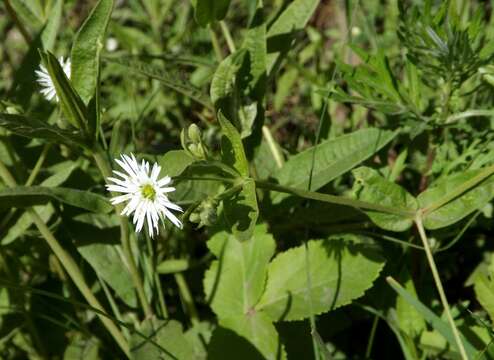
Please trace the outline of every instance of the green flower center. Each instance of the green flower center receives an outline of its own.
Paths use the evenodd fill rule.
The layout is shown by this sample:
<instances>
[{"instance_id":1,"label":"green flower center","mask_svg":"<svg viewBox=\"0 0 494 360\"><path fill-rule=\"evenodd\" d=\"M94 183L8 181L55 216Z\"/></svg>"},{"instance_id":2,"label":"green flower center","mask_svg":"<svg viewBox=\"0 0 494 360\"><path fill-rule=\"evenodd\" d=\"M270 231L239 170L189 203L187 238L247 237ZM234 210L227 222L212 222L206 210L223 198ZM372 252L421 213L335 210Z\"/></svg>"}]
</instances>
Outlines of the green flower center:
<instances>
[{"instance_id":1,"label":"green flower center","mask_svg":"<svg viewBox=\"0 0 494 360\"><path fill-rule=\"evenodd\" d=\"M147 184L141 187L141 193L143 197L152 201L154 201L156 194L156 192L153 186L149 184Z\"/></svg>"}]
</instances>

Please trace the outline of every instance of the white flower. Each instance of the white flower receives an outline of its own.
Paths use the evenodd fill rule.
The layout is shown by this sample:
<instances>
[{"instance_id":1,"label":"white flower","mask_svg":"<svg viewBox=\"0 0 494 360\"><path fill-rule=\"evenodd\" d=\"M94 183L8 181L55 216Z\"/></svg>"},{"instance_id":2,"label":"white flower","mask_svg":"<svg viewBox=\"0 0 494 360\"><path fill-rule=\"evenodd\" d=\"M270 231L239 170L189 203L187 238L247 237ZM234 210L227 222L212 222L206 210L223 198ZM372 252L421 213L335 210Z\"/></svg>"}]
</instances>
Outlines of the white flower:
<instances>
[{"instance_id":1,"label":"white flower","mask_svg":"<svg viewBox=\"0 0 494 360\"><path fill-rule=\"evenodd\" d=\"M40 64L39 69L35 71L37 77L37 81L40 85L42 87L41 92L48 101L51 101L54 97L58 103L58 97L56 93L56 90L48 71L44 65ZM70 79L71 73L71 62L69 57L65 62L64 57L60 57L59 60L60 65L67 77Z\"/></svg>"},{"instance_id":2,"label":"white flower","mask_svg":"<svg viewBox=\"0 0 494 360\"><path fill-rule=\"evenodd\" d=\"M169 186L173 180L168 176L158 179L161 169L159 165L155 163L150 172L150 166L148 162L143 160L140 165L132 153L130 157L126 155L121 155L121 158L115 160L118 164L126 173L113 170L114 174L121 178L108 177L107 180L115 183L106 185L108 191L122 193L124 193L111 199L111 203L114 205L125 202L128 202L120 215L130 216L133 212L133 222L136 227L136 232L140 232L143 227L145 219L147 222L149 235L153 237L155 229L157 234L160 232L158 228L160 217L163 222L166 217L175 225L181 229L182 223L170 210L182 211L181 207L171 202L167 197L167 193L175 191L175 188Z\"/></svg>"}]
</instances>

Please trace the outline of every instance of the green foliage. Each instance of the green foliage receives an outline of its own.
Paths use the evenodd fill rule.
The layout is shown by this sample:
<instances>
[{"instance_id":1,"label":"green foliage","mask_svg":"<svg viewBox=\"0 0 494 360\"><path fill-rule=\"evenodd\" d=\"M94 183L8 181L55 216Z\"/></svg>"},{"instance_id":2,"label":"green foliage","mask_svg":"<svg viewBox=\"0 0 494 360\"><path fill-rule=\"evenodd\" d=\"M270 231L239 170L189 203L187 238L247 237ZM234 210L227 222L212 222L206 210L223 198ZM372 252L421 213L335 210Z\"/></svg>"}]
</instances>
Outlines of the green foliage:
<instances>
[{"instance_id":1,"label":"green foliage","mask_svg":"<svg viewBox=\"0 0 494 360\"><path fill-rule=\"evenodd\" d=\"M217 1L213 0L194 0L195 14L195 19L201 26L205 26L210 23L216 21L222 20L226 15L228 8L230 4L230 0L221 0Z\"/></svg>"},{"instance_id":2,"label":"green foliage","mask_svg":"<svg viewBox=\"0 0 494 360\"><path fill-rule=\"evenodd\" d=\"M8 0L0 4L0 150L0 359L8 359L329 359L494 359L492 242L494 147L494 66L494 16L486 1L318 1L142 0L118 1ZM173 226L160 206L158 219L151 214L158 198L173 209L183 226ZM135 156L141 168L121 168L116 160L123 154ZM109 201L121 194L107 192L109 183L128 187L128 195ZM51 83L58 98L47 100L40 90ZM57 59L71 57L71 76L66 75ZM157 181L168 175L171 181L157 198ZM146 180L145 161L162 169ZM40 64L46 67L48 78L38 80ZM143 230L135 232L139 216L145 213ZM130 172L140 179L116 180ZM151 233L148 222L159 221Z\"/></svg>"},{"instance_id":3,"label":"green foliage","mask_svg":"<svg viewBox=\"0 0 494 360\"><path fill-rule=\"evenodd\" d=\"M351 242L351 238L338 238L333 240L323 241L309 241L307 249L303 246L291 249L275 257L268 267L268 280L265 291L256 308L267 313L271 319L276 321L283 320L298 320L310 317L310 310L315 314L327 312L347 304L353 300L362 296L365 291L370 287L379 274L384 264L382 260L376 252L364 244L345 244L346 240ZM304 251L308 251L308 259L305 258ZM313 304L307 307L307 301ZM309 284L307 278L311 279Z\"/></svg>"},{"instance_id":4,"label":"green foliage","mask_svg":"<svg viewBox=\"0 0 494 360\"><path fill-rule=\"evenodd\" d=\"M160 320L153 318L144 321L131 337L131 345L132 359L138 359L149 360L162 358L183 359L190 359L193 355L192 345L188 342L183 333L181 324L174 320Z\"/></svg>"},{"instance_id":5,"label":"green foliage","mask_svg":"<svg viewBox=\"0 0 494 360\"><path fill-rule=\"evenodd\" d=\"M357 199L377 204L385 205L405 212L408 211L412 213L418 209L418 204L416 199L404 189L398 185L385 179L375 170L365 167L361 167L352 171L355 178L355 182L352 191L354 195ZM374 211L366 211L366 213L376 225L386 230L399 232L409 229L413 223L413 217L409 216L390 214L386 214Z\"/></svg>"}]
</instances>

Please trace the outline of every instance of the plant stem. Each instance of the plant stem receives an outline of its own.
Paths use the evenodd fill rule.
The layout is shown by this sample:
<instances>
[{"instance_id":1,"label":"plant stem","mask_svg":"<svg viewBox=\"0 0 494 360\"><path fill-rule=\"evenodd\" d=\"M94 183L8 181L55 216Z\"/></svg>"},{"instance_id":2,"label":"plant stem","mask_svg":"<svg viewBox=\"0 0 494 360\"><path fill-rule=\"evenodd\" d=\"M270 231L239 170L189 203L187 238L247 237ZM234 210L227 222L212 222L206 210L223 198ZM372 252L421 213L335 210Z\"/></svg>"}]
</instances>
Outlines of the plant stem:
<instances>
[{"instance_id":1,"label":"plant stem","mask_svg":"<svg viewBox=\"0 0 494 360\"><path fill-rule=\"evenodd\" d=\"M34 209L28 208L26 211L30 216L32 220L50 247L53 252L61 262L68 274L90 306L98 310L97 314L104 325L111 334L124 353L130 358L130 354L129 347L125 338L115 324L108 317L101 315L106 312L93 293L85 281L82 273L75 261L69 253L65 251L38 214ZM0 160L0 176L8 187L16 187L17 183L3 163Z\"/></svg>"},{"instance_id":2,"label":"plant stem","mask_svg":"<svg viewBox=\"0 0 494 360\"><path fill-rule=\"evenodd\" d=\"M365 359L370 359L370 357L372 350L374 342L375 334L376 334L377 326L379 321L379 317L376 315L374 315L374 317L368 342L365 355Z\"/></svg>"},{"instance_id":3,"label":"plant stem","mask_svg":"<svg viewBox=\"0 0 494 360\"><path fill-rule=\"evenodd\" d=\"M269 190L295 195L303 198L320 201L353 207L359 209L364 209L399 215L412 218L415 213L413 210L385 206L366 202L345 197L298 189L263 181L259 181L255 181L257 187Z\"/></svg>"},{"instance_id":4,"label":"plant stem","mask_svg":"<svg viewBox=\"0 0 494 360\"><path fill-rule=\"evenodd\" d=\"M225 22L223 20L219 22L220 24L221 29L225 38L227 45L229 49L230 53L234 53L236 51L236 47L234 43L233 39L229 30Z\"/></svg>"},{"instance_id":5,"label":"plant stem","mask_svg":"<svg viewBox=\"0 0 494 360\"><path fill-rule=\"evenodd\" d=\"M51 144L45 144L41 153L34 167L27 180L25 184L25 186L31 186L34 182L42 166L51 147Z\"/></svg>"},{"instance_id":6,"label":"plant stem","mask_svg":"<svg viewBox=\"0 0 494 360\"><path fill-rule=\"evenodd\" d=\"M174 276L182 299L191 319L191 324L195 324L199 323L199 318L193 299L187 284L184 277L182 273L175 273Z\"/></svg>"},{"instance_id":7,"label":"plant stem","mask_svg":"<svg viewBox=\"0 0 494 360\"><path fill-rule=\"evenodd\" d=\"M219 44L218 38L216 34L213 29L211 24L209 24L208 27L210 35L213 48L218 62L220 62L223 60L223 56L221 48Z\"/></svg>"},{"instance_id":8,"label":"plant stem","mask_svg":"<svg viewBox=\"0 0 494 360\"><path fill-rule=\"evenodd\" d=\"M147 318L150 318L153 314L152 310L145 293L143 283L136 264L132 251L130 241L127 219L123 216L119 215L121 234L121 242L124 253L132 280L136 288L139 299L143 308L144 313ZM111 168L107 160L103 157L101 152L97 151L93 151L93 156L100 171L105 178L111 176ZM122 213L122 205L118 203L115 207L118 214Z\"/></svg>"},{"instance_id":9,"label":"plant stem","mask_svg":"<svg viewBox=\"0 0 494 360\"><path fill-rule=\"evenodd\" d=\"M437 289L449 323L453 333L458 349L463 360L469 360L467 355L463 344L461 340L459 332L452 317L449 304L447 300L441 280L433 257L426 234L422 223L422 219L420 214L418 214L415 219L415 222L419 232L427 257L429 264L435 283Z\"/></svg>"},{"instance_id":10,"label":"plant stem","mask_svg":"<svg viewBox=\"0 0 494 360\"><path fill-rule=\"evenodd\" d=\"M263 135L266 140L278 168L282 168L284 164L284 159L282 154L269 129L266 125L262 125L262 131Z\"/></svg>"}]
</instances>

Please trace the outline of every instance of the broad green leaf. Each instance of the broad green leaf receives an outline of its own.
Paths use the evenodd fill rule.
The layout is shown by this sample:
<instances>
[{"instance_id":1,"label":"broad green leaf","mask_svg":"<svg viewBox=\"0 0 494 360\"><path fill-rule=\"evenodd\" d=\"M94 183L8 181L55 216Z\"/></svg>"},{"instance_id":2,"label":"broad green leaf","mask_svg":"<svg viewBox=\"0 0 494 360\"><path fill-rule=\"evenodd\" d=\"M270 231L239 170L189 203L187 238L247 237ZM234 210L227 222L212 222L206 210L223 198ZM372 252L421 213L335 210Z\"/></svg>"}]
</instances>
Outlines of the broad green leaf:
<instances>
[{"instance_id":1,"label":"broad green leaf","mask_svg":"<svg viewBox=\"0 0 494 360\"><path fill-rule=\"evenodd\" d=\"M297 68L290 68L281 75L277 81L277 89L274 98L274 109L279 112L282 108L286 98L290 95L293 90L296 81L298 77L299 73Z\"/></svg>"},{"instance_id":2,"label":"broad green leaf","mask_svg":"<svg viewBox=\"0 0 494 360\"><path fill-rule=\"evenodd\" d=\"M456 348L456 343L450 326L428 308L415 297L408 292L398 283L392 278L388 276L387 280L391 287L411 305L422 315L424 319L448 341L452 347ZM461 333L460 335L466 351L469 358L474 359L477 351L465 338Z\"/></svg>"},{"instance_id":3,"label":"broad green leaf","mask_svg":"<svg viewBox=\"0 0 494 360\"><path fill-rule=\"evenodd\" d=\"M171 150L161 157L159 164L162 168L162 176L166 175L172 177L178 176L183 173L186 168L195 161L185 150Z\"/></svg>"},{"instance_id":4,"label":"broad green leaf","mask_svg":"<svg viewBox=\"0 0 494 360\"><path fill-rule=\"evenodd\" d=\"M24 0L10 0L9 3L24 26L29 26L27 27L31 29L38 30L42 25L42 19L38 11L33 8L33 4Z\"/></svg>"},{"instance_id":5,"label":"broad green leaf","mask_svg":"<svg viewBox=\"0 0 494 360\"><path fill-rule=\"evenodd\" d=\"M240 135L237 130L227 118L220 112L218 114L218 120L221 126L222 133L223 135L221 141L221 149L223 162L237 170L242 177L249 177L249 167Z\"/></svg>"},{"instance_id":6,"label":"broad green leaf","mask_svg":"<svg viewBox=\"0 0 494 360\"><path fill-rule=\"evenodd\" d=\"M451 225L459 221L476 210L481 208L487 204L494 196L494 179L493 175L471 189L468 186L468 182L474 180L474 178L483 172L483 169L462 172L447 177L433 185L417 197L420 207L424 212L423 222L426 229L437 229ZM432 211L427 211L427 208L438 202L442 202L442 199L449 196L453 192L461 191L462 187L466 190L444 205Z\"/></svg>"},{"instance_id":7,"label":"broad green leaf","mask_svg":"<svg viewBox=\"0 0 494 360\"><path fill-rule=\"evenodd\" d=\"M251 313L228 317L220 319L220 325L231 330L250 341L263 356L265 359L276 360L286 359L287 357L280 339L279 335L270 318L264 313L253 310Z\"/></svg>"},{"instance_id":8,"label":"broad green leaf","mask_svg":"<svg viewBox=\"0 0 494 360\"><path fill-rule=\"evenodd\" d=\"M132 59L132 60L125 58L114 58L110 59L105 59L105 61L118 64L124 67L127 71L140 74L160 81L165 86L193 100L207 108L212 109L213 107L207 95L202 92L201 90L196 88L182 79L170 72L166 72L161 68L159 68L155 65Z\"/></svg>"},{"instance_id":9,"label":"broad green leaf","mask_svg":"<svg viewBox=\"0 0 494 360\"><path fill-rule=\"evenodd\" d=\"M210 23L224 19L227 13L230 4L230 0L193 0L193 4L195 9L195 18L198 24L205 26Z\"/></svg>"},{"instance_id":10,"label":"broad green leaf","mask_svg":"<svg viewBox=\"0 0 494 360\"><path fill-rule=\"evenodd\" d=\"M211 82L210 93L211 99L216 109L230 119L232 123L239 127L241 137L243 138L251 134L253 123L257 115L257 102L245 103L242 101L246 98L242 95L250 95L247 88L249 84L244 81L249 75L247 66L251 64L246 61L248 52L243 48L225 58L219 65L215 72Z\"/></svg>"},{"instance_id":11,"label":"broad green leaf","mask_svg":"<svg viewBox=\"0 0 494 360\"><path fill-rule=\"evenodd\" d=\"M363 244L350 243L345 239L324 240L313 240L308 242L308 260L306 260L305 247L301 246L290 249L277 255L268 266L268 278L265 291L254 310L265 312L273 321L288 320L300 320L310 316L309 297L311 298L314 316L350 303L354 299L361 297L367 289L371 287L384 265L383 261L376 251ZM307 265L308 263L311 282L310 287L307 281Z\"/></svg>"},{"instance_id":12,"label":"broad green leaf","mask_svg":"<svg viewBox=\"0 0 494 360\"><path fill-rule=\"evenodd\" d=\"M44 27L41 33L41 38L44 50L52 51L55 44L56 38L59 32L59 28L61 23L63 10L64 0L56 0L51 9L48 17Z\"/></svg>"},{"instance_id":13,"label":"broad green leaf","mask_svg":"<svg viewBox=\"0 0 494 360\"><path fill-rule=\"evenodd\" d=\"M266 74L267 49L266 38L266 25L263 14L263 8L262 1L258 0L257 3L255 12L246 34L242 47L247 51L247 55L249 78L249 95L258 101L262 101L265 92Z\"/></svg>"},{"instance_id":14,"label":"broad green leaf","mask_svg":"<svg viewBox=\"0 0 494 360\"><path fill-rule=\"evenodd\" d=\"M494 287L493 274L490 270L488 273L480 272L475 276L474 285L474 289L477 301L480 303L491 319L492 322L494 322Z\"/></svg>"},{"instance_id":15,"label":"broad green leaf","mask_svg":"<svg viewBox=\"0 0 494 360\"><path fill-rule=\"evenodd\" d=\"M78 241L91 240L97 239L100 243L91 243L81 246L77 246L77 250L82 256L91 266L96 273L115 291L119 298L131 307L135 307L137 304L135 289L129 271L126 267L124 257L118 245L115 245L102 243L106 240L101 235L98 240L98 231L89 231L85 232L81 231L76 236ZM87 235L88 239L84 239Z\"/></svg>"},{"instance_id":16,"label":"broad green leaf","mask_svg":"<svg viewBox=\"0 0 494 360\"><path fill-rule=\"evenodd\" d=\"M100 360L101 358L99 353L99 349L101 345L100 340L95 337L90 337L88 338L80 334L76 334L76 336L70 338L70 342L64 352L63 360Z\"/></svg>"},{"instance_id":17,"label":"broad green leaf","mask_svg":"<svg viewBox=\"0 0 494 360\"><path fill-rule=\"evenodd\" d=\"M267 233L265 225L257 225L252 238L249 242L240 242L233 236L225 232L216 233L208 242L208 246L211 251L218 259L213 262L205 274L204 283L206 298L213 310L220 319L245 315L255 311L254 307L262 294L266 278L266 267L275 250L275 242L271 235Z\"/></svg>"},{"instance_id":18,"label":"broad green leaf","mask_svg":"<svg viewBox=\"0 0 494 360\"><path fill-rule=\"evenodd\" d=\"M139 360L173 359L182 360L193 359L193 350L192 346L187 340L183 333L182 326L177 320L159 320L155 318L151 318L144 321L130 339L131 359Z\"/></svg>"},{"instance_id":19,"label":"broad green leaf","mask_svg":"<svg viewBox=\"0 0 494 360\"><path fill-rule=\"evenodd\" d=\"M361 167L356 169L352 172L355 178L353 189L354 196L359 200L390 207L404 212L409 211L412 215L418 208L418 204L416 199L403 188L379 175L377 171L373 169L365 167ZM376 225L386 230L398 232L407 230L413 225L413 216L407 216L396 214L384 213L370 210L364 211Z\"/></svg>"},{"instance_id":20,"label":"broad green leaf","mask_svg":"<svg viewBox=\"0 0 494 360\"><path fill-rule=\"evenodd\" d=\"M68 204L69 205L85 209L93 212L102 213L107 213L111 212L113 208L104 196L87 191L59 187L51 188L52 187L34 186L26 187L22 186L18 186L13 188L0 189L0 207L4 209L12 207L24 207L47 203L48 201L53 200Z\"/></svg>"},{"instance_id":21,"label":"broad green leaf","mask_svg":"<svg viewBox=\"0 0 494 360\"><path fill-rule=\"evenodd\" d=\"M74 89L70 81L67 77L57 60L51 53L41 53L41 56L45 64L56 91L56 93L60 101L61 106L66 118L74 127L83 131L83 133L88 134L87 109L81 98Z\"/></svg>"},{"instance_id":22,"label":"broad green leaf","mask_svg":"<svg viewBox=\"0 0 494 360\"><path fill-rule=\"evenodd\" d=\"M312 178L310 191L314 191L319 189L334 179L348 171L377 152L395 137L397 133L373 128L358 130L352 133L322 142L316 146L301 152L294 156L288 159L282 168L275 176L280 184L293 187L304 190L308 189L309 181ZM272 198L279 202L284 195L277 195ZM312 159L314 158L314 165L312 168Z\"/></svg>"},{"instance_id":23,"label":"broad green leaf","mask_svg":"<svg viewBox=\"0 0 494 360\"><path fill-rule=\"evenodd\" d=\"M46 139L52 142L59 142L73 146L79 146L86 147L84 139L80 136L78 132L62 129L33 118L20 115L0 113L0 126L9 130L18 135L30 138Z\"/></svg>"},{"instance_id":24,"label":"broad green leaf","mask_svg":"<svg viewBox=\"0 0 494 360\"><path fill-rule=\"evenodd\" d=\"M319 3L319 0L293 0L270 27L267 34L268 57L267 58L267 69L270 77L275 65L291 47L292 40L296 34L302 30L310 19Z\"/></svg>"},{"instance_id":25,"label":"broad green leaf","mask_svg":"<svg viewBox=\"0 0 494 360\"><path fill-rule=\"evenodd\" d=\"M211 339L212 335L215 325L206 321L193 324L192 327L187 330L184 335L187 340L192 346L194 351L194 355L193 359L199 360L208 358L208 346Z\"/></svg>"},{"instance_id":26,"label":"broad green leaf","mask_svg":"<svg viewBox=\"0 0 494 360\"><path fill-rule=\"evenodd\" d=\"M256 189L255 182L251 179L245 179L239 192L223 201L225 220L236 238L241 241L247 241L252 237L259 213L256 194Z\"/></svg>"},{"instance_id":27,"label":"broad green leaf","mask_svg":"<svg viewBox=\"0 0 494 360\"><path fill-rule=\"evenodd\" d=\"M85 105L88 105L89 101L94 97L99 79L100 61L100 54L105 42L105 34L111 15L113 8L113 0L99 0L77 33L75 37L71 52L71 78L74 88L81 98Z\"/></svg>"}]
</instances>

